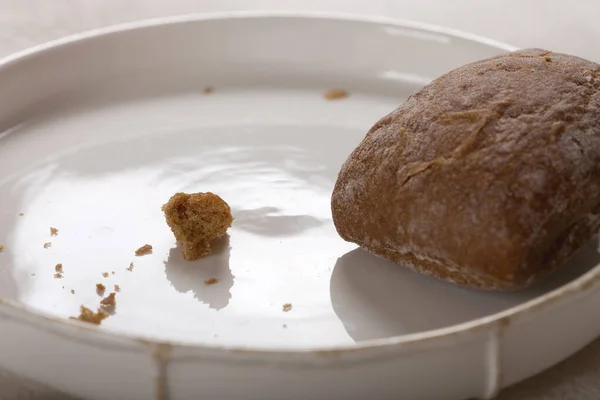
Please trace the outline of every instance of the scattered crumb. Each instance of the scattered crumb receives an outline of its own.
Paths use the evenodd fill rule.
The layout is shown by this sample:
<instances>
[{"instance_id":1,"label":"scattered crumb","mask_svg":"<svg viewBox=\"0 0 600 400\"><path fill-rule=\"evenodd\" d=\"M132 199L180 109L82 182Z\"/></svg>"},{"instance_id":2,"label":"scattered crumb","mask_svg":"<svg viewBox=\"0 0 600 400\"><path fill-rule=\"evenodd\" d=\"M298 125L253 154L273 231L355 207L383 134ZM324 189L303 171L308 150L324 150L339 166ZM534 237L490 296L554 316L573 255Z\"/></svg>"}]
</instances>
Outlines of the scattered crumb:
<instances>
[{"instance_id":1,"label":"scattered crumb","mask_svg":"<svg viewBox=\"0 0 600 400\"><path fill-rule=\"evenodd\" d=\"M63 266L60 262L59 264L56 264L55 269L56 272L59 273L63 273Z\"/></svg>"},{"instance_id":2,"label":"scattered crumb","mask_svg":"<svg viewBox=\"0 0 600 400\"><path fill-rule=\"evenodd\" d=\"M97 283L96 286L96 290L99 295L102 295L106 289L105 285L104 285L101 283Z\"/></svg>"},{"instance_id":3,"label":"scattered crumb","mask_svg":"<svg viewBox=\"0 0 600 400\"><path fill-rule=\"evenodd\" d=\"M115 284L114 287L115 292L120 292L121 290L120 286L117 284Z\"/></svg>"},{"instance_id":4,"label":"scattered crumb","mask_svg":"<svg viewBox=\"0 0 600 400\"><path fill-rule=\"evenodd\" d=\"M126 269L131 272L132 271L134 267L134 263L132 262L131 262L128 268Z\"/></svg>"},{"instance_id":5,"label":"scattered crumb","mask_svg":"<svg viewBox=\"0 0 600 400\"><path fill-rule=\"evenodd\" d=\"M59 232L58 229L54 228L55 227L50 227L50 230L51 236L57 236Z\"/></svg>"},{"instance_id":6,"label":"scattered crumb","mask_svg":"<svg viewBox=\"0 0 600 400\"><path fill-rule=\"evenodd\" d=\"M66 287L62 286L62 290L63 289Z\"/></svg>"},{"instance_id":7,"label":"scattered crumb","mask_svg":"<svg viewBox=\"0 0 600 400\"><path fill-rule=\"evenodd\" d=\"M5 248L4 247L3 245L0 245L0 252L3 252Z\"/></svg>"},{"instance_id":8,"label":"scattered crumb","mask_svg":"<svg viewBox=\"0 0 600 400\"><path fill-rule=\"evenodd\" d=\"M116 274L115 271L111 271L111 274L114 275Z\"/></svg>"},{"instance_id":9,"label":"scattered crumb","mask_svg":"<svg viewBox=\"0 0 600 400\"><path fill-rule=\"evenodd\" d=\"M33 276L36 276L36 273L32 273L29 275Z\"/></svg>"},{"instance_id":10,"label":"scattered crumb","mask_svg":"<svg viewBox=\"0 0 600 400\"><path fill-rule=\"evenodd\" d=\"M73 289L72 288L70 292L72 293L70 294L75 294L75 290Z\"/></svg>"},{"instance_id":11,"label":"scattered crumb","mask_svg":"<svg viewBox=\"0 0 600 400\"><path fill-rule=\"evenodd\" d=\"M290 311L292 309L292 305L291 303L287 303L283 305L283 311L286 312Z\"/></svg>"},{"instance_id":12,"label":"scattered crumb","mask_svg":"<svg viewBox=\"0 0 600 400\"><path fill-rule=\"evenodd\" d=\"M207 285L209 285L216 284L218 281L218 279L214 277L212 277L208 279L203 282Z\"/></svg>"},{"instance_id":13,"label":"scattered crumb","mask_svg":"<svg viewBox=\"0 0 600 400\"><path fill-rule=\"evenodd\" d=\"M282 324L283 328L287 328L287 324L283 324L283 326Z\"/></svg>"},{"instance_id":14,"label":"scattered crumb","mask_svg":"<svg viewBox=\"0 0 600 400\"><path fill-rule=\"evenodd\" d=\"M109 277L109 273L107 272L103 272L102 275L104 278L108 278Z\"/></svg>"},{"instance_id":15,"label":"scattered crumb","mask_svg":"<svg viewBox=\"0 0 600 400\"><path fill-rule=\"evenodd\" d=\"M323 94L324 98L328 100L338 100L343 99L349 97L349 93L346 91L342 89L330 89Z\"/></svg>"},{"instance_id":16,"label":"scattered crumb","mask_svg":"<svg viewBox=\"0 0 600 400\"><path fill-rule=\"evenodd\" d=\"M19 216L24 216L24 213L21 212L20 214L19 212Z\"/></svg>"},{"instance_id":17,"label":"scattered crumb","mask_svg":"<svg viewBox=\"0 0 600 400\"><path fill-rule=\"evenodd\" d=\"M61 279L63 278L63 274L61 273L55 273L54 276L55 279Z\"/></svg>"},{"instance_id":18,"label":"scattered crumb","mask_svg":"<svg viewBox=\"0 0 600 400\"><path fill-rule=\"evenodd\" d=\"M80 308L80 314L77 318L71 317L73 319L77 319L82 321L99 325L99 324L110 315L100 309L97 310L97 312L94 312L88 308L82 305Z\"/></svg>"},{"instance_id":19,"label":"scattered crumb","mask_svg":"<svg viewBox=\"0 0 600 400\"><path fill-rule=\"evenodd\" d=\"M153 247L151 246L152 245L146 244L136 250L135 253L136 256L141 256L149 254L153 253L152 252Z\"/></svg>"},{"instance_id":20,"label":"scattered crumb","mask_svg":"<svg viewBox=\"0 0 600 400\"><path fill-rule=\"evenodd\" d=\"M51 247L52 243L51 242L48 242L44 243L43 247L46 249L50 247Z\"/></svg>"},{"instance_id":21,"label":"scattered crumb","mask_svg":"<svg viewBox=\"0 0 600 400\"><path fill-rule=\"evenodd\" d=\"M214 92L214 88L209 86L210 87L205 87L203 91L204 94L210 94Z\"/></svg>"},{"instance_id":22,"label":"scattered crumb","mask_svg":"<svg viewBox=\"0 0 600 400\"><path fill-rule=\"evenodd\" d=\"M184 260L191 261L212 253L211 243L216 240L226 235L227 229L232 225L233 219L229 205L220 197L213 193L208 192L195 194L175 193L162 207L167 223L180 245Z\"/></svg>"},{"instance_id":23,"label":"scattered crumb","mask_svg":"<svg viewBox=\"0 0 600 400\"><path fill-rule=\"evenodd\" d=\"M114 309L116 306L116 298L115 300L116 293L112 292L106 298L102 299L100 303L102 308L110 309Z\"/></svg>"}]
</instances>

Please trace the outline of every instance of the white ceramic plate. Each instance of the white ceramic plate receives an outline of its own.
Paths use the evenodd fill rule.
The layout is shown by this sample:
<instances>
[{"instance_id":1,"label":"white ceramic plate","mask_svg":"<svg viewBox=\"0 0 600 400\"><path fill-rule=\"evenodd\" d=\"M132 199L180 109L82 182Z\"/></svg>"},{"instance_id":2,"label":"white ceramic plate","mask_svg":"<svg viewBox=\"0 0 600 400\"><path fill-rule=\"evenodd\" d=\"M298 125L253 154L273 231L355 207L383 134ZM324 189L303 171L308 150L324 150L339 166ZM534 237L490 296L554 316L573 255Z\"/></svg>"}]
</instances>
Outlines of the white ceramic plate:
<instances>
[{"instance_id":1,"label":"white ceramic plate","mask_svg":"<svg viewBox=\"0 0 600 400\"><path fill-rule=\"evenodd\" d=\"M414 24L326 16L240 15L174 18L107 29L58 41L3 60L0 67L0 242L6 249L0 256L0 366L68 393L92 399L282 399L446 398L491 397L501 388L533 374L568 356L600 333L593 300L599 299L596 265L600 257L592 242L558 273L530 290L509 294L480 292L432 280L370 255L339 239L331 222L329 200L338 169L369 127L429 80L457 66L511 49L493 42ZM214 254L191 264L183 261L161 212L160 206L175 192L214 191L230 203L236 219L228 239L219 243ZM98 327L67 319L78 314L79 305L98 306L95 284L119 285L116 313ZM339 87L351 93L347 99L327 101L322 93ZM135 258L133 250L146 243L154 245L153 254ZM64 278L54 278L56 263L63 264ZM51 238L49 227L59 228L59 235ZM219 280L215 285L204 284L212 276Z\"/></svg>"}]
</instances>

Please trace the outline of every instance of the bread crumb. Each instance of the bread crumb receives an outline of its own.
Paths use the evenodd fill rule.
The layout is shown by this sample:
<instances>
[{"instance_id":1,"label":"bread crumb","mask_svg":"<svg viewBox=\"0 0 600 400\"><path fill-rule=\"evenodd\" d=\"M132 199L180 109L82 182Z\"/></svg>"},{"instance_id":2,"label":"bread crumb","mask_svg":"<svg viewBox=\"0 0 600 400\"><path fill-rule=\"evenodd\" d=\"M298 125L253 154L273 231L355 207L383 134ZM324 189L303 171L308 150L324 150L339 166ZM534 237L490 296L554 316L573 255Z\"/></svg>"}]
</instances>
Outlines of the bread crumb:
<instances>
[{"instance_id":1,"label":"bread crumb","mask_svg":"<svg viewBox=\"0 0 600 400\"><path fill-rule=\"evenodd\" d=\"M24 213L21 212L20 214L19 212L19 216L22 216L20 217L24 216Z\"/></svg>"},{"instance_id":2,"label":"bread crumb","mask_svg":"<svg viewBox=\"0 0 600 400\"><path fill-rule=\"evenodd\" d=\"M29 275L33 276L36 276L36 273L32 273Z\"/></svg>"},{"instance_id":3,"label":"bread crumb","mask_svg":"<svg viewBox=\"0 0 600 400\"><path fill-rule=\"evenodd\" d=\"M72 288L70 292L72 293L70 294L75 294L75 290L73 289Z\"/></svg>"},{"instance_id":4,"label":"bread crumb","mask_svg":"<svg viewBox=\"0 0 600 400\"><path fill-rule=\"evenodd\" d=\"M116 306L116 298L115 300L116 293L112 292L105 298L100 301L101 307L105 308L106 309L114 309Z\"/></svg>"},{"instance_id":5,"label":"bread crumb","mask_svg":"<svg viewBox=\"0 0 600 400\"><path fill-rule=\"evenodd\" d=\"M63 274L61 273L55 273L54 276L55 279L61 279L63 278Z\"/></svg>"},{"instance_id":6,"label":"bread crumb","mask_svg":"<svg viewBox=\"0 0 600 400\"><path fill-rule=\"evenodd\" d=\"M104 285L101 283L97 283L96 286L96 290L98 294L99 295L103 295L103 294L106 289L105 285Z\"/></svg>"},{"instance_id":7,"label":"bread crumb","mask_svg":"<svg viewBox=\"0 0 600 400\"><path fill-rule=\"evenodd\" d=\"M111 271L111 274L114 275L116 274L115 271Z\"/></svg>"},{"instance_id":8,"label":"bread crumb","mask_svg":"<svg viewBox=\"0 0 600 400\"><path fill-rule=\"evenodd\" d=\"M135 253L136 256L141 256L149 254L153 253L152 252L153 247L147 243L136 250Z\"/></svg>"},{"instance_id":9,"label":"bread crumb","mask_svg":"<svg viewBox=\"0 0 600 400\"><path fill-rule=\"evenodd\" d=\"M102 320L106 319L109 315L105 312L100 309L97 310L97 312L94 312L88 308L82 305L80 308L80 314L77 318L71 317L72 319L76 319L82 321L99 325L101 324Z\"/></svg>"},{"instance_id":10,"label":"bread crumb","mask_svg":"<svg viewBox=\"0 0 600 400\"><path fill-rule=\"evenodd\" d=\"M117 284L115 284L114 287L115 292L120 292L121 290L120 286Z\"/></svg>"},{"instance_id":11,"label":"bread crumb","mask_svg":"<svg viewBox=\"0 0 600 400\"><path fill-rule=\"evenodd\" d=\"M131 272L132 271L134 267L134 263L132 262L130 262L130 264L128 268L126 269Z\"/></svg>"},{"instance_id":12,"label":"bread crumb","mask_svg":"<svg viewBox=\"0 0 600 400\"><path fill-rule=\"evenodd\" d=\"M43 247L46 249L50 247L51 247L52 243L51 242L48 242L44 243Z\"/></svg>"},{"instance_id":13,"label":"bread crumb","mask_svg":"<svg viewBox=\"0 0 600 400\"><path fill-rule=\"evenodd\" d=\"M55 227L50 227L50 232L51 236L57 236L59 232L58 229L54 228Z\"/></svg>"},{"instance_id":14,"label":"bread crumb","mask_svg":"<svg viewBox=\"0 0 600 400\"><path fill-rule=\"evenodd\" d=\"M324 98L328 100L338 100L343 99L349 97L349 93L346 91L342 89L330 89L323 94Z\"/></svg>"},{"instance_id":15,"label":"bread crumb","mask_svg":"<svg viewBox=\"0 0 600 400\"><path fill-rule=\"evenodd\" d=\"M3 245L0 245L0 253L4 251L4 249L5 249Z\"/></svg>"},{"instance_id":16,"label":"bread crumb","mask_svg":"<svg viewBox=\"0 0 600 400\"><path fill-rule=\"evenodd\" d=\"M210 243L226 235L228 228L232 225L233 219L229 205L221 198L215 194L209 192L192 194L176 193L162 207L167 222L175 237L180 242L184 260L191 261L212 253Z\"/></svg>"},{"instance_id":17,"label":"bread crumb","mask_svg":"<svg viewBox=\"0 0 600 400\"><path fill-rule=\"evenodd\" d=\"M287 328L287 324L283 324L283 328Z\"/></svg>"},{"instance_id":18,"label":"bread crumb","mask_svg":"<svg viewBox=\"0 0 600 400\"><path fill-rule=\"evenodd\" d=\"M102 275L104 278L108 278L109 277L109 273L107 272L103 272Z\"/></svg>"},{"instance_id":19,"label":"bread crumb","mask_svg":"<svg viewBox=\"0 0 600 400\"><path fill-rule=\"evenodd\" d=\"M210 87L206 87L203 89L203 93L206 94L210 94L214 92L214 88L209 86Z\"/></svg>"},{"instance_id":20,"label":"bread crumb","mask_svg":"<svg viewBox=\"0 0 600 400\"><path fill-rule=\"evenodd\" d=\"M59 273L63 273L63 266L60 262L59 264L56 264L55 269L56 272Z\"/></svg>"},{"instance_id":21,"label":"bread crumb","mask_svg":"<svg viewBox=\"0 0 600 400\"><path fill-rule=\"evenodd\" d=\"M283 311L286 312L290 311L292 309L292 305L291 303L287 303L283 305Z\"/></svg>"},{"instance_id":22,"label":"bread crumb","mask_svg":"<svg viewBox=\"0 0 600 400\"><path fill-rule=\"evenodd\" d=\"M207 285L210 285L218 283L218 279L214 277L212 277L208 279L203 282Z\"/></svg>"}]
</instances>

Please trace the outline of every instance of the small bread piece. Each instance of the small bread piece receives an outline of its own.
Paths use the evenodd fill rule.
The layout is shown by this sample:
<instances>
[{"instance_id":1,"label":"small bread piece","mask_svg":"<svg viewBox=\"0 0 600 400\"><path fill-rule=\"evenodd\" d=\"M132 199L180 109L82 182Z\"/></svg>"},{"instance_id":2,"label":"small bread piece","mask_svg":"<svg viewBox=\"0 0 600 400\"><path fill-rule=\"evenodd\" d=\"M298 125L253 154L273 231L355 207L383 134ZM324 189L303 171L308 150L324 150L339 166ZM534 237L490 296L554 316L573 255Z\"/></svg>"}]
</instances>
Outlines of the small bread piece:
<instances>
[{"instance_id":1,"label":"small bread piece","mask_svg":"<svg viewBox=\"0 0 600 400\"><path fill-rule=\"evenodd\" d=\"M226 234L233 221L229 205L221 198L215 194L208 192L191 194L177 193L162 207L167 223L174 234L176 239L181 243L183 256L188 261L194 260L211 253L210 243Z\"/></svg>"},{"instance_id":2,"label":"small bread piece","mask_svg":"<svg viewBox=\"0 0 600 400\"><path fill-rule=\"evenodd\" d=\"M458 68L435 80L373 126L342 167L332 197L332 212L335 225L342 238L356 243L373 253L426 274L457 283L489 289L515 289L525 287L554 269L600 229L600 65L572 56L536 49L530 49L493 57Z\"/></svg>"}]
</instances>

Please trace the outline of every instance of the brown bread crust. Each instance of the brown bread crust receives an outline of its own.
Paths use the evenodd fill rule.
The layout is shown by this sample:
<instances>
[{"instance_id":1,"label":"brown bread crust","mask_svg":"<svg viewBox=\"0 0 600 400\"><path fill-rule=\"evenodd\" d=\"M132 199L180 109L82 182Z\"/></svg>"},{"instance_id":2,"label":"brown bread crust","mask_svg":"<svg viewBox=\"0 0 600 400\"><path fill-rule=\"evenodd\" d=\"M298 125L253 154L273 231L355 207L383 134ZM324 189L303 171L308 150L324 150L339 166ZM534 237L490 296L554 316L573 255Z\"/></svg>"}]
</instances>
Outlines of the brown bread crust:
<instances>
[{"instance_id":1,"label":"brown bread crust","mask_svg":"<svg viewBox=\"0 0 600 400\"><path fill-rule=\"evenodd\" d=\"M342 167L332 197L332 210L335 226L342 237L376 254L421 272L457 283L490 289L515 289L527 286L556 267L600 230L600 65L576 57L535 49L529 49L481 60L449 72L412 96L396 110L376 123Z\"/></svg>"}]
</instances>

